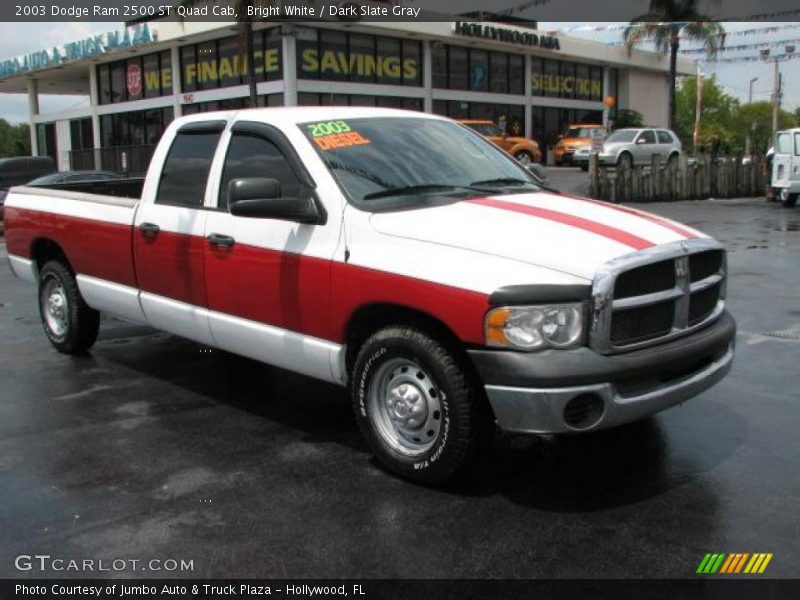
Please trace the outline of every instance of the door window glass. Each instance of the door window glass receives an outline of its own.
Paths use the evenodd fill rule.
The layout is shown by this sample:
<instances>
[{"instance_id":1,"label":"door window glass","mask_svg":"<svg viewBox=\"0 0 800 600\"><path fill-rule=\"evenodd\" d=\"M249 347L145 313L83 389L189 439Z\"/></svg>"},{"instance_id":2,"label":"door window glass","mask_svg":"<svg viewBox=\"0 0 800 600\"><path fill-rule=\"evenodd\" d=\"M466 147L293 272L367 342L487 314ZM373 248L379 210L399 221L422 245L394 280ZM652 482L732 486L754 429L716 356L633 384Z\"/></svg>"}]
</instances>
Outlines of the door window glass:
<instances>
[{"instance_id":1,"label":"door window glass","mask_svg":"<svg viewBox=\"0 0 800 600\"><path fill-rule=\"evenodd\" d=\"M285 157L277 146L264 138L248 134L238 133L232 137L225 160L219 193L218 208L227 209L228 203L228 186L232 180L240 178L270 178L279 180L281 188L281 195L286 197L299 196L301 184Z\"/></svg>"},{"instance_id":2,"label":"door window glass","mask_svg":"<svg viewBox=\"0 0 800 600\"><path fill-rule=\"evenodd\" d=\"M795 133L794 136L794 152L795 156L800 156L800 133Z\"/></svg>"},{"instance_id":3,"label":"door window glass","mask_svg":"<svg viewBox=\"0 0 800 600\"><path fill-rule=\"evenodd\" d=\"M788 133L784 133L777 136L777 142L776 153L781 154L788 154L791 152L790 145L790 137Z\"/></svg>"},{"instance_id":4,"label":"door window glass","mask_svg":"<svg viewBox=\"0 0 800 600\"><path fill-rule=\"evenodd\" d=\"M215 151L220 138L221 132L193 133L178 133L166 158L155 203L193 207L202 207L208 176Z\"/></svg>"},{"instance_id":5,"label":"door window glass","mask_svg":"<svg viewBox=\"0 0 800 600\"><path fill-rule=\"evenodd\" d=\"M651 144L655 144L656 140L654 132L651 130L644 130L640 135L637 141L638 143Z\"/></svg>"}]
</instances>

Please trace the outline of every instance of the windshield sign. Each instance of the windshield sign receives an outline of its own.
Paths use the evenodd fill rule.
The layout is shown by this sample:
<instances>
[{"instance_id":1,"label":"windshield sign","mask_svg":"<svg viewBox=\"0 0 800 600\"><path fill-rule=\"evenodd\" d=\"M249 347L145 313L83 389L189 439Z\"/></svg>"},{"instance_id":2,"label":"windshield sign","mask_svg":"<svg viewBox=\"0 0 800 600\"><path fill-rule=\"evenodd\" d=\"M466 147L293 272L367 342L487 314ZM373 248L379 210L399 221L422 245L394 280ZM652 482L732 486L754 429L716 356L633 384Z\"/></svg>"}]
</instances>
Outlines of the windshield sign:
<instances>
[{"instance_id":1,"label":"windshield sign","mask_svg":"<svg viewBox=\"0 0 800 600\"><path fill-rule=\"evenodd\" d=\"M412 117L380 117L312 122L298 125L314 146L350 202L365 210L380 211L431 205L431 199L454 201L470 197L519 191L536 191L540 189L530 174L512 158L479 135L454 122Z\"/></svg>"}]
</instances>

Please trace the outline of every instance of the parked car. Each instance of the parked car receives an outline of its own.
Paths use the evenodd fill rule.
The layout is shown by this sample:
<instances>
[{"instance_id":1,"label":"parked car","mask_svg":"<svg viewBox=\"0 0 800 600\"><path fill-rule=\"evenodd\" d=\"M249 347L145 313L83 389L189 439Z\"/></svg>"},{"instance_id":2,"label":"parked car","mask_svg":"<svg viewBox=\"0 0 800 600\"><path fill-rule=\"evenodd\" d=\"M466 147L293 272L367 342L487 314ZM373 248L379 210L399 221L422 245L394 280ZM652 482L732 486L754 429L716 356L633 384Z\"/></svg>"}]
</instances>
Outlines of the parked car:
<instances>
[{"instance_id":1,"label":"parked car","mask_svg":"<svg viewBox=\"0 0 800 600\"><path fill-rule=\"evenodd\" d=\"M651 163L653 154L659 154L664 164L677 159L681 152L681 142L675 133L667 129L645 128L627 128L616 130L606 137L598 154L600 164L617 166L646 165Z\"/></svg>"},{"instance_id":2,"label":"parked car","mask_svg":"<svg viewBox=\"0 0 800 600\"><path fill-rule=\"evenodd\" d=\"M37 178L25 185L36 187L66 183L70 183L90 181L102 181L118 179L123 179L122 175L110 171L92 170L85 170L81 171L67 171L54 173Z\"/></svg>"},{"instance_id":3,"label":"parked car","mask_svg":"<svg viewBox=\"0 0 800 600\"><path fill-rule=\"evenodd\" d=\"M488 139L497 145L523 164L529 164L533 162L541 163L541 151L537 142L531 139L519 136L508 135L503 133L498 125L492 121L488 120L461 120L460 123L467 126Z\"/></svg>"},{"instance_id":4,"label":"parked car","mask_svg":"<svg viewBox=\"0 0 800 600\"><path fill-rule=\"evenodd\" d=\"M19 157L0 158L0 223L4 217L4 203L9 190L13 186L22 185L41 175L54 172L56 168L54 160L50 157L23 156Z\"/></svg>"},{"instance_id":5,"label":"parked car","mask_svg":"<svg viewBox=\"0 0 800 600\"><path fill-rule=\"evenodd\" d=\"M771 163L770 182L775 197L781 201L784 206L791 207L796 205L800 190L800 127L787 130L779 131L775 134L772 159Z\"/></svg>"},{"instance_id":6,"label":"parked car","mask_svg":"<svg viewBox=\"0 0 800 600\"><path fill-rule=\"evenodd\" d=\"M585 161L579 153L580 149L590 149L593 141L598 139L602 140L606 135L606 130L602 125L594 124L579 124L575 125L570 125L565 134L561 135L554 149L554 158L556 166L561 166L564 164L576 164L583 166L582 161L584 161L588 169L588 152L585 153Z\"/></svg>"},{"instance_id":7,"label":"parked car","mask_svg":"<svg viewBox=\"0 0 800 600\"><path fill-rule=\"evenodd\" d=\"M659 216L588 199L550 193L539 187L526 168L486 140L447 118L415 112L363 107L306 107L195 114L172 121L156 149L139 197L125 199L91 193L102 183L112 187L123 182L87 182L82 189L14 188L7 199L7 248L13 273L38 286L38 302L45 334L57 351L79 354L97 341L100 311L349 388L355 419L373 452L387 469L418 482L437 483L456 475L488 441L495 428L524 433L582 433L637 420L690 399L720 381L733 364L735 323L725 308L725 251L718 242L696 230Z\"/></svg>"}]
</instances>

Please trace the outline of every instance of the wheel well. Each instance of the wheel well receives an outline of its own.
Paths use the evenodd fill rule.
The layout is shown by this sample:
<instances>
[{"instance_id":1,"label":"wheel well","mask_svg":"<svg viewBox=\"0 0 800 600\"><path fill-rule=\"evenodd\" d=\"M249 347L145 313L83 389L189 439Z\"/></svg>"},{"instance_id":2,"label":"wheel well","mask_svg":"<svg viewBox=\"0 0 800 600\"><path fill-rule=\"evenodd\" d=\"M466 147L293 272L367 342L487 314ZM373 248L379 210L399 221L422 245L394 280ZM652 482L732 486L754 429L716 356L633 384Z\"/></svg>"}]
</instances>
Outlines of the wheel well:
<instances>
[{"instance_id":1,"label":"wheel well","mask_svg":"<svg viewBox=\"0 0 800 600\"><path fill-rule=\"evenodd\" d=\"M36 266L37 273L41 271L42 267L48 262L52 260L57 260L63 264L72 272L72 268L66 256L66 254L58 243L46 238L41 238L34 241L31 248L31 256Z\"/></svg>"},{"instance_id":2,"label":"wheel well","mask_svg":"<svg viewBox=\"0 0 800 600\"><path fill-rule=\"evenodd\" d=\"M460 356L466 359L466 353L461 342L448 326L438 319L424 312L399 305L387 304L364 305L355 311L348 322L345 332L346 347L345 366L349 374L359 350L363 344L372 334L385 327L395 325L411 325L419 328L432 336L450 350ZM466 362L471 366L471 360Z\"/></svg>"}]
</instances>

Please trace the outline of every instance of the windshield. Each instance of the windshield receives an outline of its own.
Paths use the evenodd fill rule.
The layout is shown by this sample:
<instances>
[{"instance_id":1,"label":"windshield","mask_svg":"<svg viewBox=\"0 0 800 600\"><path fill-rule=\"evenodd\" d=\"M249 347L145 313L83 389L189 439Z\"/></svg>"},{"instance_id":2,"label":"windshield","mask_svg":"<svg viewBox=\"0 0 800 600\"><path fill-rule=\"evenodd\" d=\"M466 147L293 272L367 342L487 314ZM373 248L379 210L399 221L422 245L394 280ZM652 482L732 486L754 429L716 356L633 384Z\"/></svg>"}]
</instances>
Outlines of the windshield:
<instances>
[{"instance_id":1,"label":"windshield","mask_svg":"<svg viewBox=\"0 0 800 600\"><path fill-rule=\"evenodd\" d=\"M632 142L636 136L638 130L623 129L614 132L607 137L605 141L608 142Z\"/></svg>"},{"instance_id":2,"label":"windshield","mask_svg":"<svg viewBox=\"0 0 800 600\"><path fill-rule=\"evenodd\" d=\"M565 136L567 138L592 138L601 136L602 131L600 128L570 128L567 132Z\"/></svg>"},{"instance_id":3,"label":"windshield","mask_svg":"<svg viewBox=\"0 0 800 600\"><path fill-rule=\"evenodd\" d=\"M359 208L372 211L389 210L431 205L432 198L454 201L472 196L502 193L506 191L539 191L532 176L512 158L482 137L454 122L412 117L379 117L305 123L298 125L313 144L328 168L334 175L347 198Z\"/></svg>"},{"instance_id":4,"label":"windshield","mask_svg":"<svg viewBox=\"0 0 800 600\"><path fill-rule=\"evenodd\" d=\"M475 131L482 135L487 136L502 136L502 133L500 129L496 124L492 123L466 123L466 125Z\"/></svg>"}]
</instances>

